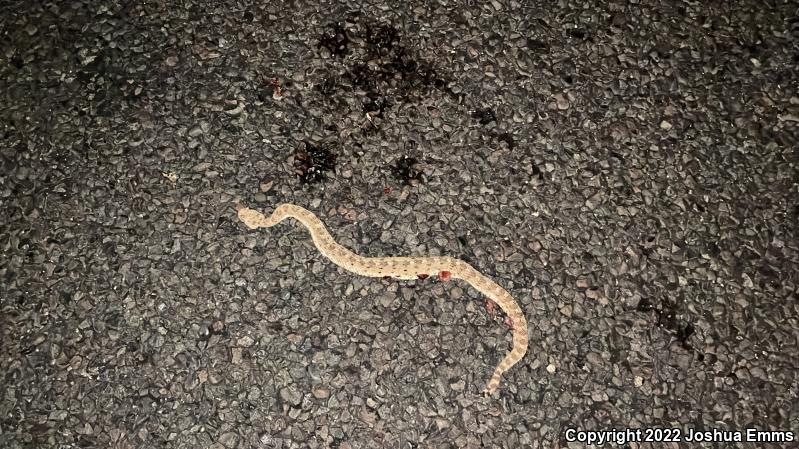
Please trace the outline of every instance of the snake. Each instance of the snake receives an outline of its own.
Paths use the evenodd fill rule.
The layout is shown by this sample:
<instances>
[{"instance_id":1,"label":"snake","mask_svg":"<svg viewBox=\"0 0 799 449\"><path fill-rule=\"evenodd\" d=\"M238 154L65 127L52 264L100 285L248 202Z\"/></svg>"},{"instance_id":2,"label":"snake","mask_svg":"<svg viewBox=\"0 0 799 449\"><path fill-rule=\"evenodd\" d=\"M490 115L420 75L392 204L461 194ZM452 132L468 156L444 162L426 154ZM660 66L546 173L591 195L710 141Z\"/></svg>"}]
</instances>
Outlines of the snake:
<instances>
[{"instance_id":1,"label":"snake","mask_svg":"<svg viewBox=\"0 0 799 449\"><path fill-rule=\"evenodd\" d=\"M463 280L498 305L505 314L512 333L513 346L495 368L491 377L483 390L484 395L489 396L497 391L503 374L524 358L528 345L528 328L526 318L518 304L508 291L463 260L447 256L433 257L364 257L357 254L336 242L319 218L311 212L295 204L279 204L268 218L260 212L240 205L237 216L249 229L253 230L264 227L269 228L288 218L292 218L300 222L309 232L313 242L320 253L336 265L346 270L359 275L369 277L390 278L402 280L423 279L434 273L443 283L453 279Z\"/></svg>"}]
</instances>

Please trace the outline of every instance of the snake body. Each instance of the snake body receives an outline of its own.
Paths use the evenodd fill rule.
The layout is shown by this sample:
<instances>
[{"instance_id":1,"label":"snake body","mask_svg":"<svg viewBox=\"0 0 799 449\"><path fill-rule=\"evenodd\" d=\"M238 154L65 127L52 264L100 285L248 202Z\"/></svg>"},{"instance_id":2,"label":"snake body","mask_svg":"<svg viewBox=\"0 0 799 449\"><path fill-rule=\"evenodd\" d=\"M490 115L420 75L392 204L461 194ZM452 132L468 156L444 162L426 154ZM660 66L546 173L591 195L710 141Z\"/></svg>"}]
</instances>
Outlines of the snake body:
<instances>
[{"instance_id":1,"label":"snake body","mask_svg":"<svg viewBox=\"0 0 799 449\"><path fill-rule=\"evenodd\" d=\"M501 376L524 357L528 344L528 329L525 317L514 298L502 287L462 260L450 257L362 257L337 243L327 230L321 220L308 210L292 204L280 204L268 218L259 212L248 208L242 208L237 212L240 219L248 228L272 227L287 218L294 218L307 228L316 247L322 254L335 264L351 272L367 277L388 277L408 280L438 274L442 280L461 279L467 282L478 291L495 302L509 318L513 335L513 348L496 367L483 392L486 396L494 393L500 384Z\"/></svg>"}]
</instances>

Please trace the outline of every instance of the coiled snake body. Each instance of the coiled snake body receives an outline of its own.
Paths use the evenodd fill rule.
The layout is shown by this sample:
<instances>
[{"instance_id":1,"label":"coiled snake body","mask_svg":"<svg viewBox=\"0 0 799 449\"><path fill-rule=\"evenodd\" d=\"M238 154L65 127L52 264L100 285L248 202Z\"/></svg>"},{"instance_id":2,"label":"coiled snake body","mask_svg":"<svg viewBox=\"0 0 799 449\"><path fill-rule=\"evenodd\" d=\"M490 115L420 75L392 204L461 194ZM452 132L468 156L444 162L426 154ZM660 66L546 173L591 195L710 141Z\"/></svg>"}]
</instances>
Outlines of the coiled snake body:
<instances>
[{"instance_id":1,"label":"coiled snake body","mask_svg":"<svg viewBox=\"0 0 799 449\"><path fill-rule=\"evenodd\" d=\"M464 280L481 293L495 302L508 317L513 333L513 348L502 360L495 369L491 378L483 391L487 395L494 393L499 385L502 374L522 359L526 352L528 344L528 329L525 317L515 300L506 290L462 260L450 257L361 257L336 242L326 229L323 223L311 212L301 207L290 204L283 204L278 206L268 218L259 212L248 208L241 208L238 212L239 217L249 229L273 226L287 218L295 218L307 228L317 249L333 263L351 272L367 277L388 277L407 280L425 277L429 274L438 274L442 281L447 281L451 278Z\"/></svg>"}]
</instances>

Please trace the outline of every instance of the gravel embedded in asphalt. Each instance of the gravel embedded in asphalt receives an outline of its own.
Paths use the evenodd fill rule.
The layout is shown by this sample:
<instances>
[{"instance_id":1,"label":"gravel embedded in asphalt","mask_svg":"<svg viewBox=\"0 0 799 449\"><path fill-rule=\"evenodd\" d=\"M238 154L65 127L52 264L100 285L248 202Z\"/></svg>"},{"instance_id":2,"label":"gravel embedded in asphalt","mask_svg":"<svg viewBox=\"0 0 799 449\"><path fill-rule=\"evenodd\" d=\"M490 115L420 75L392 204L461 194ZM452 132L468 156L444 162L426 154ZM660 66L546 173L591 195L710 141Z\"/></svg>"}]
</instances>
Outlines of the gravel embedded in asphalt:
<instances>
[{"instance_id":1,"label":"gravel embedded in asphalt","mask_svg":"<svg viewBox=\"0 0 799 449\"><path fill-rule=\"evenodd\" d=\"M688 431L745 431L747 427L797 433L797 306L799 203L799 101L796 6L786 2L563 2L533 6L514 1L409 3L399 11L386 3L248 2L99 2L48 3L7 2L0 17L0 163L0 349L0 447L329 448L529 448L582 447L567 430L675 428L683 431L683 442L666 445L633 444L615 447L698 447L684 439ZM527 315L531 345L526 357L505 375L497 395L485 399L480 393L511 341L501 313L491 317L483 298L463 282L399 281L357 277L322 259L303 228L294 222L250 232L236 218L237 203L267 212L287 201L316 212L338 242L364 256L453 256L467 261L510 291ZM787 442L747 443L739 447L789 447Z\"/></svg>"}]
</instances>

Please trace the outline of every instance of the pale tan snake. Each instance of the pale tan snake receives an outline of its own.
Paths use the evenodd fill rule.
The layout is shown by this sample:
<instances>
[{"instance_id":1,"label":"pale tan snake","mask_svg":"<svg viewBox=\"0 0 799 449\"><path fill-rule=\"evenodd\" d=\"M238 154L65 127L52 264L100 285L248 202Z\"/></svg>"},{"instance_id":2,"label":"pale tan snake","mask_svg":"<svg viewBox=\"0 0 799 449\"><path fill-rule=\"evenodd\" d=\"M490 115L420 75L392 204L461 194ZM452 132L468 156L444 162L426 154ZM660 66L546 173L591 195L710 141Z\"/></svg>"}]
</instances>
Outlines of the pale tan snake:
<instances>
[{"instance_id":1,"label":"pale tan snake","mask_svg":"<svg viewBox=\"0 0 799 449\"><path fill-rule=\"evenodd\" d=\"M525 316L515 300L506 290L462 260L450 257L361 257L336 242L326 229L323 223L311 212L301 207L290 204L283 204L278 206L268 218L261 213L248 208L241 208L238 212L238 216L245 225L251 229L273 226L287 218L295 218L307 228L317 249L333 263L351 272L367 277L388 277L408 280L437 274L443 282L452 279L461 279L467 282L478 291L495 302L509 318L513 334L513 348L496 367L483 393L490 396L498 388L502 374L522 359L526 352L528 344L528 328Z\"/></svg>"}]
</instances>

